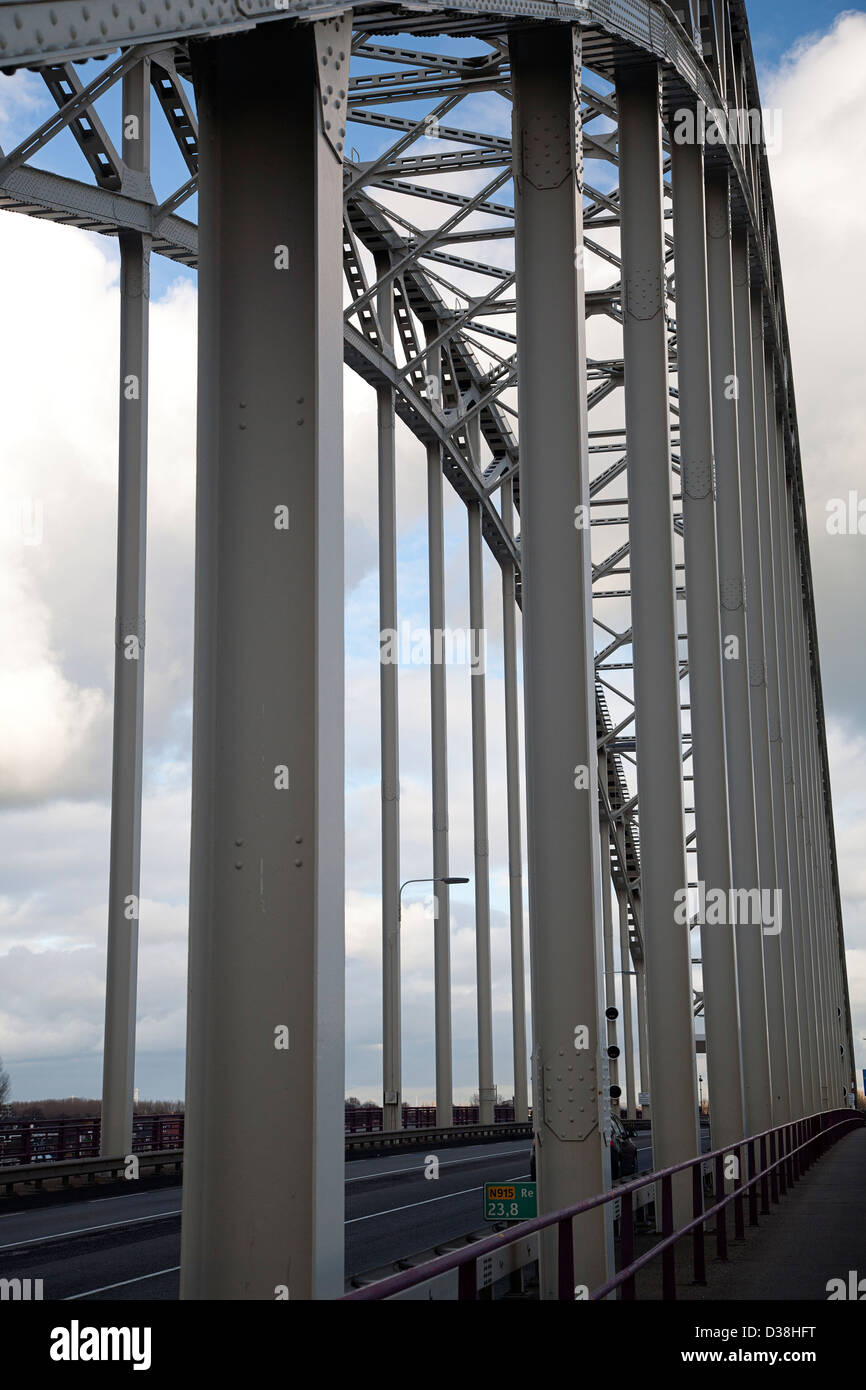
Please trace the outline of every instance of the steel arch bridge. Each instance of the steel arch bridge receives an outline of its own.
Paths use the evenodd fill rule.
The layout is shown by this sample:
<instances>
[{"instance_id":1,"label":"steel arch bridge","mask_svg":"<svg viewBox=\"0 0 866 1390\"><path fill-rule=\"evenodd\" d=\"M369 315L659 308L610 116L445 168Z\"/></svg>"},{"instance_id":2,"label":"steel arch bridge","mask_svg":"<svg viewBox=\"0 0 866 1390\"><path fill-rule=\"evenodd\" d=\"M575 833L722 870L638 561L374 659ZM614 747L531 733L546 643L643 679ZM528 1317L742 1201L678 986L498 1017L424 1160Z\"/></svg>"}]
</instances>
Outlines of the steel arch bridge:
<instances>
[{"instance_id":1,"label":"steel arch bridge","mask_svg":"<svg viewBox=\"0 0 866 1390\"><path fill-rule=\"evenodd\" d=\"M2 0L0 68L38 71L58 111L0 161L0 208L118 236L121 258L118 580L103 1144L109 1154L130 1150L136 982L142 748L149 262L153 251L199 270L198 479L188 1062L182 1296L189 1298L333 1297L343 1290L343 640L342 361L377 394L380 629L397 629L395 421L399 416L426 452L431 637L444 629L443 478L467 506L471 629L484 630L483 545L501 566L516 1119L528 1108L523 970L522 838L527 835L533 1011L532 1089L542 1213L572 1204L610 1184L603 1134L611 1098L651 1087L654 1163L666 1167L698 1153L694 1017L703 1015L714 1142L721 1145L847 1101L853 1089L853 1049L797 420L769 171L744 0L512 0L336 6L328 0ZM398 669L381 661L383 1080L386 1128L398 1126L401 1104ZM447 714L444 664L430 660L438 1124L451 1116ZM485 684L480 667L471 680L480 1119L493 1117ZM189 178L160 202L150 180L150 117L168 122ZM39 152L63 130L73 135L92 173L87 183L39 169ZM575 1252L581 1282L603 1283L610 1247L601 1216ZM122 89L122 127L113 143L98 104L115 85ZM522 610L525 749L518 735L518 609ZM266 1135L251 1183L238 1132ZM615 904L624 1009L615 1015ZM556 1296L550 1252L543 1258L543 1292ZM181 214L197 194L198 226Z\"/></svg>"}]
</instances>

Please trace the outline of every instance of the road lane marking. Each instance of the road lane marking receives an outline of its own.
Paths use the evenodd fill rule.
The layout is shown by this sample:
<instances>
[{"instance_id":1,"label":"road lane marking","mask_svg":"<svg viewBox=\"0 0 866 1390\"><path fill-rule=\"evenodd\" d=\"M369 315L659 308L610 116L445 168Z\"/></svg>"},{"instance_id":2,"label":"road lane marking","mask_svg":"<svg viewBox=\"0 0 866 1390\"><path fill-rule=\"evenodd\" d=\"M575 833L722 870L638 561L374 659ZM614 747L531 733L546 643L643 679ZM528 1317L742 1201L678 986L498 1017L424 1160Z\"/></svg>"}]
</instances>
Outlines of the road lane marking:
<instances>
[{"instance_id":1,"label":"road lane marking","mask_svg":"<svg viewBox=\"0 0 866 1390\"><path fill-rule=\"evenodd\" d=\"M354 1178L347 1178L345 1183L367 1180L371 1180L381 1177L425 1171L425 1165L414 1165L416 1166L395 1170L388 1170L382 1173L375 1172L358 1176ZM456 1166L463 1164L483 1162L487 1161L487 1156L480 1155L475 1157L448 1161L440 1160L440 1168ZM497 1159L525 1153L525 1145L518 1149L495 1155Z\"/></svg>"},{"instance_id":2,"label":"road lane marking","mask_svg":"<svg viewBox=\"0 0 866 1390\"><path fill-rule=\"evenodd\" d=\"M0 1247L0 1251L8 1250L31 1245L45 1243L49 1241L86 1234L97 1231L134 1225L142 1222L157 1220L163 1217L181 1214L181 1208L174 1211L158 1213L144 1217L131 1219L127 1221L105 1223L94 1226L88 1226L69 1231L51 1234L26 1240L9 1243Z\"/></svg>"},{"instance_id":3,"label":"road lane marking","mask_svg":"<svg viewBox=\"0 0 866 1390\"><path fill-rule=\"evenodd\" d=\"M180 1270L180 1265L129 1279L98 1288L73 1295L67 1296L59 1301L73 1301L85 1298L101 1292L160 1276Z\"/></svg>"}]
</instances>

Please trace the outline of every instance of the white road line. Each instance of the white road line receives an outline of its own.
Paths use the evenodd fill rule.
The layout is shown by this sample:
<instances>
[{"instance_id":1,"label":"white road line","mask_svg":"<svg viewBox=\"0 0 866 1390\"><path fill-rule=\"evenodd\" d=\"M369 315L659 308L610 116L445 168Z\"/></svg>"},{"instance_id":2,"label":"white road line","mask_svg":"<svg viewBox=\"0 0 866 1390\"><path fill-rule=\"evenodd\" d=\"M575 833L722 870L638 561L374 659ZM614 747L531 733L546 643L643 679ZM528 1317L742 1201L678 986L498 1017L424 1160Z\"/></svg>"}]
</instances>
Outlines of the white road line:
<instances>
[{"instance_id":1,"label":"white road line","mask_svg":"<svg viewBox=\"0 0 866 1390\"><path fill-rule=\"evenodd\" d=\"M172 1211L156 1213L149 1216L119 1222L105 1223L94 1226L88 1226L68 1231L46 1235L40 1237L12 1243L0 1246L0 1251L13 1249L78 1235L82 1235L97 1231L128 1226L169 1216L181 1214L181 1209Z\"/></svg>"},{"instance_id":2,"label":"white road line","mask_svg":"<svg viewBox=\"0 0 866 1390\"><path fill-rule=\"evenodd\" d=\"M345 1225L389 1215L398 1212L411 1209L458 1196L483 1190L483 1185L457 1192L449 1193L440 1196L382 1211L346 1220ZM529 1174L517 1176L514 1180L519 1181L528 1178Z\"/></svg>"},{"instance_id":3,"label":"white road line","mask_svg":"<svg viewBox=\"0 0 866 1390\"><path fill-rule=\"evenodd\" d=\"M60 1301L73 1301L81 1299L106 1291L134 1283L153 1278L180 1270L180 1265L115 1283L92 1290L68 1296Z\"/></svg>"},{"instance_id":4,"label":"white road line","mask_svg":"<svg viewBox=\"0 0 866 1390\"><path fill-rule=\"evenodd\" d=\"M426 1165L415 1165L415 1166L381 1172L375 1172L345 1179L346 1183L361 1181L369 1181L377 1178L423 1171ZM450 1167L465 1164L483 1162L488 1158L484 1155L478 1155L474 1157L448 1161L440 1160L440 1167ZM526 1145L518 1149L510 1150L495 1156L497 1159L525 1153Z\"/></svg>"},{"instance_id":5,"label":"white road line","mask_svg":"<svg viewBox=\"0 0 866 1390\"><path fill-rule=\"evenodd\" d=\"M129 1226L170 1216L181 1214L181 1209L176 1209L129 1220L82 1227L73 1230L50 1234L26 1240L14 1242L0 1246L0 1251L9 1250L98 1231ZM344 1224L371 1219L377 1215L381 1216L446 1199L450 1196L464 1195L469 1192L483 1190L479 1187L452 1193L380 1212L347 1220ZM376 1173L345 1180L349 1182L356 1182L361 1180L423 1171L423 1165L411 1168L387 1171L381 1174ZM449 1167L468 1163L484 1161L482 1156L452 1161L442 1165ZM498 1155L498 1159L517 1153L524 1153L522 1148ZM517 1180L528 1178L529 1174L517 1175ZM7 1215L19 1215L22 1213L10 1213ZM126 1200L120 1198L104 1200Z\"/></svg>"},{"instance_id":6,"label":"white road line","mask_svg":"<svg viewBox=\"0 0 866 1390\"><path fill-rule=\"evenodd\" d=\"M102 1204L117 1201L125 1201L142 1195L137 1191L130 1191L119 1195L85 1199L73 1204L82 1207L87 1205ZM13 1218L22 1214L20 1210L0 1214L0 1221ZM155 1189L153 1190L172 1191L176 1189ZM74 1205L71 1203L63 1203L57 1205ZM180 1191L180 1186L175 1190Z\"/></svg>"}]
</instances>

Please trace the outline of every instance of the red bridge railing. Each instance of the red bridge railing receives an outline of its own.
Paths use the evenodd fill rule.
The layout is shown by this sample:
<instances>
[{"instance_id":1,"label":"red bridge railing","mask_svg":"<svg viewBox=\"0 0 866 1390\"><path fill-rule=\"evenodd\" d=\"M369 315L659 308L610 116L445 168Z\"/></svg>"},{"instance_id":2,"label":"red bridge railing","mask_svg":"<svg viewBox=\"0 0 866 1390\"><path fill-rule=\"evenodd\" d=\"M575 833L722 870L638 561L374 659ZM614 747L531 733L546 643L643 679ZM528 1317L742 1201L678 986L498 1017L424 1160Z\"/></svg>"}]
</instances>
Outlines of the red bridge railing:
<instances>
[{"instance_id":1,"label":"red bridge railing","mask_svg":"<svg viewBox=\"0 0 866 1390\"><path fill-rule=\"evenodd\" d=\"M0 1121L0 1167L36 1162L94 1158L99 1156L101 1123L99 1116L84 1117L74 1116L54 1119L8 1119ZM184 1142L184 1114L154 1116L142 1115L134 1117L132 1153L181 1150ZM383 1132L382 1107L345 1105L345 1133L349 1135ZM437 1128L436 1106L415 1106L403 1105L402 1128L408 1131ZM454 1106L452 1124L456 1129L479 1123L478 1106ZM495 1107L494 1124L506 1124L514 1122L513 1104L502 1104Z\"/></svg>"}]
</instances>

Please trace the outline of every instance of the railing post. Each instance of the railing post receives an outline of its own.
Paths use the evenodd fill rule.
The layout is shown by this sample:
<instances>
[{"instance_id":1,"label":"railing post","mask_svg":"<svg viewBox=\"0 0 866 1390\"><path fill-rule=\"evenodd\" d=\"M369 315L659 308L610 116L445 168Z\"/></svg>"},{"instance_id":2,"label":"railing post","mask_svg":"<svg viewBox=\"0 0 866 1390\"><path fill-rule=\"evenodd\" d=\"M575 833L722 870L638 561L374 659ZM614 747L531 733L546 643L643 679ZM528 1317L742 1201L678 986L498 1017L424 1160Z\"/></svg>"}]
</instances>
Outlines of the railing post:
<instances>
[{"instance_id":1,"label":"railing post","mask_svg":"<svg viewBox=\"0 0 866 1390\"><path fill-rule=\"evenodd\" d=\"M758 1226L757 1182L752 1181L756 1176L754 1140L750 1139L747 1146L748 1172L750 1183L748 1196L749 1206L749 1226Z\"/></svg>"},{"instance_id":2,"label":"railing post","mask_svg":"<svg viewBox=\"0 0 866 1390\"><path fill-rule=\"evenodd\" d=\"M635 1250L634 1243L634 1215L633 1196L632 1192L627 1192L621 1197L620 1237L621 1265L624 1270L633 1262ZM632 1274L621 1286L621 1300L626 1301L634 1301L636 1296L635 1278Z\"/></svg>"},{"instance_id":3,"label":"railing post","mask_svg":"<svg viewBox=\"0 0 866 1390\"><path fill-rule=\"evenodd\" d=\"M776 1135L773 1130L769 1135L769 1148L771 1169L770 1176L770 1187L771 1199L774 1204L778 1204L779 1196L778 1170L775 1165L777 1156L776 1149Z\"/></svg>"},{"instance_id":4,"label":"railing post","mask_svg":"<svg viewBox=\"0 0 866 1390\"><path fill-rule=\"evenodd\" d=\"M459 1267L458 1280L458 1301L477 1301L477 1261L473 1257Z\"/></svg>"},{"instance_id":5,"label":"railing post","mask_svg":"<svg viewBox=\"0 0 866 1390\"><path fill-rule=\"evenodd\" d=\"M769 1201L769 1181L767 1171L767 1145L766 1136L762 1134L760 1137L760 1158L761 1180L761 1215L768 1215L770 1210Z\"/></svg>"},{"instance_id":6,"label":"railing post","mask_svg":"<svg viewBox=\"0 0 866 1390\"><path fill-rule=\"evenodd\" d=\"M779 1191L781 1196L785 1195L787 1191L787 1179L786 1175L787 1165L787 1153L785 1145L785 1134L784 1129L779 1129L777 1141L778 1147L778 1155L781 1161L778 1168L779 1182Z\"/></svg>"},{"instance_id":7,"label":"railing post","mask_svg":"<svg viewBox=\"0 0 866 1390\"><path fill-rule=\"evenodd\" d=\"M575 1295L575 1272L574 1257L573 1224L572 1218L568 1217L558 1222L558 1301L574 1301Z\"/></svg>"},{"instance_id":8,"label":"railing post","mask_svg":"<svg viewBox=\"0 0 866 1390\"><path fill-rule=\"evenodd\" d=\"M668 1173L662 1178L662 1238L670 1237L674 1231L674 1220L672 1175ZM676 1299L676 1267L675 1263L676 1247L672 1245L663 1251L662 1257L663 1267L663 1300L672 1301Z\"/></svg>"},{"instance_id":9,"label":"railing post","mask_svg":"<svg viewBox=\"0 0 866 1390\"><path fill-rule=\"evenodd\" d=\"M735 1181L734 1215L735 1219L735 1236L740 1239L744 1239L744 1203L743 1199L741 1166L742 1154L741 1146L736 1146L737 1174Z\"/></svg>"},{"instance_id":10,"label":"railing post","mask_svg":"<svg viewBox=\"0 0 866 1390\"><path fill-rule=\"evenodd\" d=\"M719 1260L727 1260L727 1207L723 1207L716 1212L716 1253ZM718 1205L725 1195L723 1155L717 1154L715 1161L715 1180L714 1205Z\"/></svg>"},{"instance_id":11,"label":"railing post","mask_svg":"<svg viewBox=\"0 0 866 1390\"><path fill-rule=\"evenodd\" d=\"M693 1251L693 1283L701 1285L706 1285L705 1238L704 1222L694 1228L692 1241ZM692 1167L693 1215L695 1219L703 1214L703 1165L699 1162Z\"/></svg>"}]
</instances>

